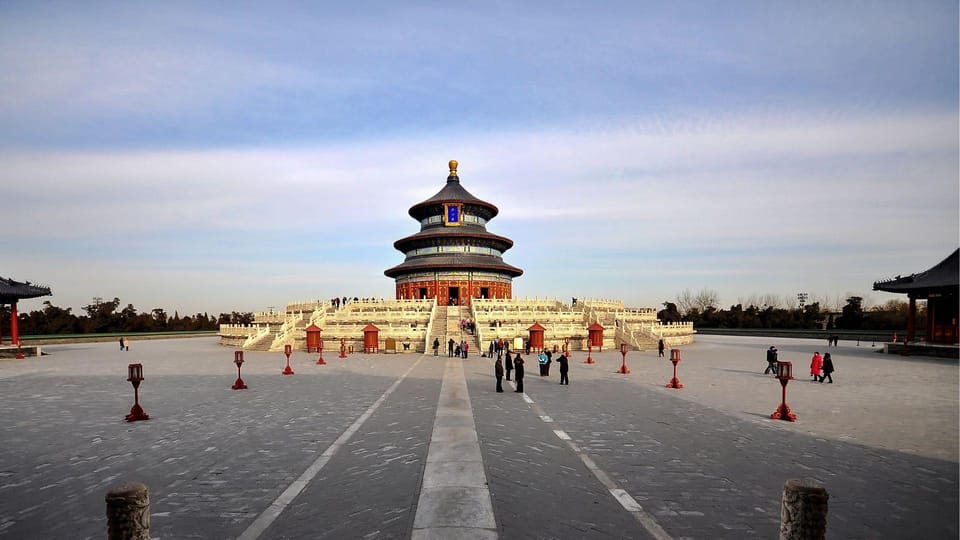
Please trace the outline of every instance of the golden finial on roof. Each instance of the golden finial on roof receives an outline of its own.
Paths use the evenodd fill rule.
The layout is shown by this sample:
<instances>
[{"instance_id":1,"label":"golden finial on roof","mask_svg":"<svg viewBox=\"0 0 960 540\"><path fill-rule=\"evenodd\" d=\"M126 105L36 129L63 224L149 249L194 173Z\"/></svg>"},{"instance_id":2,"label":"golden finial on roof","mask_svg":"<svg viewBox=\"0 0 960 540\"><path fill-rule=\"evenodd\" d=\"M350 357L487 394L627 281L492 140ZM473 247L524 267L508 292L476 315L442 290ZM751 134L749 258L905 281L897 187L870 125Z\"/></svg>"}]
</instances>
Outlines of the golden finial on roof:
<instances>
[{"instance_id":1,"label":"golden finial on roof","mask_svg":"<svg viewBox=\"0 0 960 540\"><path fill-rule=\"evenodd\" d=\"M450 175L455 176L457 175L457 170L458 164L457 160L450 160L449 163Z\"/></svg>"}]
</instances>

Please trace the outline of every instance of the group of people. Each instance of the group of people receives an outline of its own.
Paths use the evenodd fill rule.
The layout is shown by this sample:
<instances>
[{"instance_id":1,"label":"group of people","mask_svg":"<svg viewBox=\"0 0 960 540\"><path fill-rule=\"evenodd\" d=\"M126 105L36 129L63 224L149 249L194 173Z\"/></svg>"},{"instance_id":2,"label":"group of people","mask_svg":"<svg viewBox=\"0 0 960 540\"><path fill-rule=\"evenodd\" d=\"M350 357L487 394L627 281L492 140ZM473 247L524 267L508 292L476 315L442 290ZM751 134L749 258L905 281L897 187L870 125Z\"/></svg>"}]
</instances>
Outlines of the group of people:
<instances>
[{"instance_id":1,"label":"group of people","mask_svg":"<svg viewBox=\"0 0 960 540\"><path fill-rule=\"evenodd\" d=\"M129 351L129 338L125 337L120 337L119 339L120 351Z\"/></svg>"},{"instance_id":2,"label":"group of people","mask_svg":"<svg viewBox=\"0 0 960 540\"><path fill-rule=\"evenodd\" d=\"M459 344L452 338L450 338L447 343L448 353L448 357L453 357L468 358L469 346L467 342L462 340ZM432 345L434 356L438 356L438 353L440 345L439 338L436 337Z\"/></svg>"},{"instance_id":3,"label":"group of people","mask_svg":"<svg viewBox=\"0 0 960 540\"><path fill-rule=\"evenodd\" d=\"M505 374L507 382L511 380L511 370L515 372L516 392L523 393L524 361L518 351L513 359L507 353L505 362L499 354L494 363L494 372L496 380L496 392L503 392L502 381ZM565 354L561 354L557 359L560 373L560 385L569 385L569 380L568 376L569 368L569 364L568 359ZM545 351L538 356L540 367L540 376L549 376L549 363L552 362L552 356L549 351Z\"/></svg>"},{"instance_id":4,"label":"group of people","mask_svg":"<svg viewBox=\"0 0 960 540\"><path fill-rule=\"evenodd\" d=\"M825 353L822 357L818 351L814 353L811 362L810 373L813 377L813 381L818 381L822 384L825 379L829 379L829 383L833 383L832 374L835 370L830 353Z\"/></svg>"},{"instance_id":5,"label":"group of people","mask_svg":"<svg viewBox=\"0 0 960 540\"><path fill-rule=\"evenodd\" d=\"M813 381L818 381L822 383L829 378L829 383L833 383L832 374L835 370L831 355L829 352L821 356L817 350L811 359L810 372ZM777 376L779 370L778 351L775 346L770 346L766 353L767 368L765 369L764 374L772 373Z\"/></svg>"}]
</instances>

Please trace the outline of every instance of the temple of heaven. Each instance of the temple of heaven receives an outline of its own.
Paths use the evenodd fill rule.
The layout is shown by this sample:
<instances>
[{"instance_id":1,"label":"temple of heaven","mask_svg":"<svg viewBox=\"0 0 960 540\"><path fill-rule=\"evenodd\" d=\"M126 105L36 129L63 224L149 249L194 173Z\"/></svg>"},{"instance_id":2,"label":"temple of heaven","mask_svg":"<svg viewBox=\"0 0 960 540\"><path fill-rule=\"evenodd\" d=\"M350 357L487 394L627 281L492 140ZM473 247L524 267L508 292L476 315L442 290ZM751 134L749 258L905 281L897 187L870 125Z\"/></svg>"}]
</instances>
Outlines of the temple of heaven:
<instances>
[{"instance_id":1,"label":"temple of heaven","mask_svg":"<svg viewBox=\"0 0 960 540\"><path fill-rule=\"evenodd\" d=\"M485 225L499 213L497 206L475 197L462 187L457 172L457 161L451 159L446 184L437 194L411 207L407 213L420 223L420 231L395 242L394 247L405 255L404 262L385 271L385 275L395 279L396 299L435 299L438 305L470 305L473 298L512 298L512 278L522 275L523 271L504 262L501 255L514 245L510 239L487 232Z\"/></svg>"}]
</instances>

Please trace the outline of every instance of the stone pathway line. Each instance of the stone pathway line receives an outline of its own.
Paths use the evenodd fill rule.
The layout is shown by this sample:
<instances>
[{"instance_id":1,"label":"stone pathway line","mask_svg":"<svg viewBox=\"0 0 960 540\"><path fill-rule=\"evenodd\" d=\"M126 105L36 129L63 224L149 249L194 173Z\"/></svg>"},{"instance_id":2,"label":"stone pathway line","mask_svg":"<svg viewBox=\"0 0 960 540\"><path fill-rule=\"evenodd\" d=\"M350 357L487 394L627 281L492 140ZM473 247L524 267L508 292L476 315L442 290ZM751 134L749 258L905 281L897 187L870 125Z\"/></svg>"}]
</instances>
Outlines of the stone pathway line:
<instances>
[{"instance_id":1,"label":"stone pathway line","mask_svg":"<svg viewBox=\"0 0 960 540\"><path fill-rule=\"evenodd\" d=\"M411 540L423 540L445 538L465 538L485 540L494 540L498 538L492 504L468 392L462 358L449 358L446 363L434 426L427 457Z\"/></svg>"},{"instance_id":2,"label":"stone pathway line","mask_svg":"<svg viewBox=\"0 0 960 540\"><path fill-rule=\"evenodd\" d=\"M645 511L639 503L625 490L619 487L607 473L597 465L595 461L580 448L564 430L554 429L551 425L552 432L561 440L577 455L584 464L626 511L630 513L647 531L655 540L672 540L671 536L664 530L652 515ZM554 424L553 418L546 414L542 407L525 393L522 393L523 398L544 423ZM510 386L515 388L515 382L511 381Z\"/></svg>"},{"instance_id":3,"label":"stone pathway line","mask_svg":"<svg viewBox=\"0 0 960 540\"><path fill-rule=\"evenodd\" d=\"M326 449L316 461L312 463L300 477L288 486L268 508L256 518L252 524L239 536L237 540L257 540L280 515L287 506L295 499L337 452L359 429L362 425L380 406L399 385L419 364L424 359L423 355L409 368L358 418Z\"/></svg>"}]
</instances>

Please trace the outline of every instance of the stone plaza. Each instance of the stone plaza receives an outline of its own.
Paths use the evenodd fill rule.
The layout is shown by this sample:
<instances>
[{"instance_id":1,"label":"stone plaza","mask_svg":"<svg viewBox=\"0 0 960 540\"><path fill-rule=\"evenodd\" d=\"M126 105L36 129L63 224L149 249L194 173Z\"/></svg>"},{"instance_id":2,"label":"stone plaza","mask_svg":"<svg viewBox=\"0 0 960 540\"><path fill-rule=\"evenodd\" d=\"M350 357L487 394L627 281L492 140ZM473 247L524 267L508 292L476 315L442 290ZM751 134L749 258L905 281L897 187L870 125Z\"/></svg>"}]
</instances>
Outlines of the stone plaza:
<instances>
[{"instance_id":1,"label":"stone plaza","mask_svg":"<svg viewBox=\"0 0 960 540\"><path fill-rule=\"evenodd\" d=\"M556 362L549 377L538 376L535 356L526 356L525 392L494 393L493 360L472 354L465 360L427 354L351 354L344 360L325 350L326 365L316 365L317 353L294 352L290 362L296 375L280 375L287 361L282 353L247 351L241 374L249 390L230 390L237 376L232 349L219 346L216 337L133 342L127 353L111 343L49 345L44 357L0 361L0 538L105 538L104 495L116 484L141 481L151 489L151 538L776 538L779 530L781 489L788 478L812 478L829 490L828 538L958 538L958 367L956 361L880 354L868 343L843 342L829 349L823 340L702 336L682 348L678 374L683 389L666 389L673 366L655 351L627 353L628 375L615 373L623 361L618 350L593 351L594 364L585 364L586 350L572 353L569 386L560 386ZM781 400L780 382L765 374L764 352L770 344L778 346L781 360L793 361L795 379L787 386L787 402L799 418L794 423L769 419ZM134 391L126 379L129 362L144 365L140 401L151 420L125 423ZM812 383L807 373L813 351L831 352L837 369L833 384Z\"/></svg>"}]
</instances>

